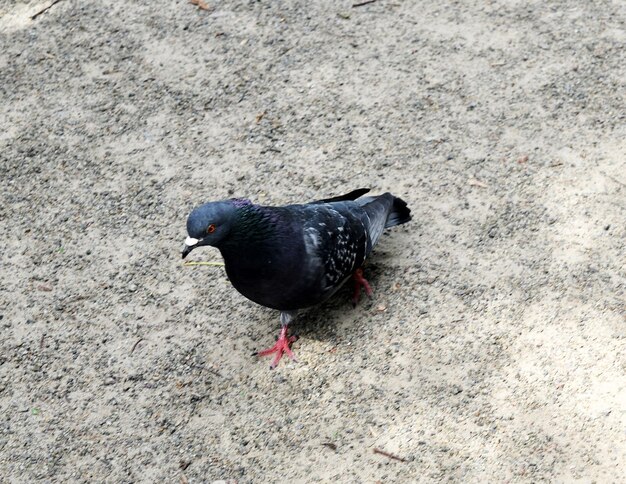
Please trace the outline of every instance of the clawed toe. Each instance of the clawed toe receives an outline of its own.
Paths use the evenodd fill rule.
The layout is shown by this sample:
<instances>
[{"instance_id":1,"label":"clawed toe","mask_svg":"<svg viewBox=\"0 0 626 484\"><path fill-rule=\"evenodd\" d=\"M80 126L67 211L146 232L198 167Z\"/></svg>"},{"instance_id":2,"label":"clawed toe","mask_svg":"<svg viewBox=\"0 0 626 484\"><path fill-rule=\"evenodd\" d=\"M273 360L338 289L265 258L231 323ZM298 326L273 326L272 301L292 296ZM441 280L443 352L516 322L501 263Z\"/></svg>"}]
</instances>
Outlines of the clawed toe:
<instances>
[{"instance_id":1,"label":"clawed toe","mask_svg":"<svg viewBox=\"0 0 626 484\"><path fill-rule=\"evenodd\" d=\"M282 357L283 353L286 353L289 358L296 362L298 362L293 352L290 348L289 345L298 340L298 336L294 335L290 337L287 336L287 326L283 326L278 339L273 347L258 352L257 356L265 356L276 353L276 354L270 366L270 369L274 369L277 365Z\"/></svg>"}]
</instances>

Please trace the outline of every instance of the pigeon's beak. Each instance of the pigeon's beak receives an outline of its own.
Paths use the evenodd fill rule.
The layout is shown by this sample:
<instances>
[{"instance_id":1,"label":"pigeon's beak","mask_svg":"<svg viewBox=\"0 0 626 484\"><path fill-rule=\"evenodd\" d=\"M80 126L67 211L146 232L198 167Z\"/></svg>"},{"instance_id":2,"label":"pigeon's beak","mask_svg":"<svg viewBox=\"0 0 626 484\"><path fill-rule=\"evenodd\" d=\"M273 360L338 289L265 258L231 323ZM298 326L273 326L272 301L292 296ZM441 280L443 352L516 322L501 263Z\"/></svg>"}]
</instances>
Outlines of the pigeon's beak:
<instances>
[{"instance_id":1,"label":"pigeon's beak","mask_svg":"<svg viewBox=\"0 0 626 484\"><path fill-rule=\"evenodd\" d=\"M191 237L187 237L182 253L182 258L184 259L193 249L197 247L200 240Z\"/></svg>"}]
</instances>

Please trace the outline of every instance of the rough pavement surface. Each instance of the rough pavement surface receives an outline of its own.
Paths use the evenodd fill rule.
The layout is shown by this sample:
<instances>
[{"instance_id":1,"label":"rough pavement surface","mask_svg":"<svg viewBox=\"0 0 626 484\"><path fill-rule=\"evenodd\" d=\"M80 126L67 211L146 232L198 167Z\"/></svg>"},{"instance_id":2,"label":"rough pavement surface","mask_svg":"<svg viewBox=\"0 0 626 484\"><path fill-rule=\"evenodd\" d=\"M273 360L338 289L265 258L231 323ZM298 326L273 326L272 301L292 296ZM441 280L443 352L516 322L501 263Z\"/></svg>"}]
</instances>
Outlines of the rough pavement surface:
<instances>
[{"instance_id":1,"label":"rough pavement surface","mask_svg":"<svg viewBox=\"0 0 626 484\"><path fill-rule=\"evenodd\" d=\"M265 482L538 481L623 481L626 477L626 246L626 4L621 1L379 1L353 9L351 2L206 1L207 11L184 0L164 2L62 0L31 20L48 3L2 0L0 9L0 228L2 235L0 294L0 475L4 482L205 482L209 481ZM183 267L180 255L188 211L201 202L241 195L262 203L283 204L338 194L363 186L396 193L410 204L415 220L383 237L365 271L376 293L352 310L349 287L323 306L304 313L296 323L298 364L286 360L274 371L250 353L271 344L279 326L277 313L254 305L232 290L221 267ZM220 260L217 250L195 250L192 260Z\"/></svg>"}]
</instances>

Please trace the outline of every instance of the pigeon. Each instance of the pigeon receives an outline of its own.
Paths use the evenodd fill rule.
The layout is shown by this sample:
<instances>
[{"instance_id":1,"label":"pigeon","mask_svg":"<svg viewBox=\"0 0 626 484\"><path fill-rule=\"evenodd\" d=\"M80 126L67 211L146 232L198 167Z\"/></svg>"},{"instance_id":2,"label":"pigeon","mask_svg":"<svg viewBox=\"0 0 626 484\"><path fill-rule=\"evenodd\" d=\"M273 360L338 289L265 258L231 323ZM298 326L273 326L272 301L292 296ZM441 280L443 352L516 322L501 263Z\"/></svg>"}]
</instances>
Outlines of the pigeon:
<instances>
[{"instance_id":1,"label":"pigeon","mask_svg":"<svg viewBox=\"0 0 626 484\"><path fill-rule=\"evenodd\" d=\"M388 193L377 196L364 196L370 189L362 188L341 196L300 204L276 207L255 204L247 199L237 198L206 203L195 208L187 219L187 236L182 254L183 260L193 249L209 245L219 249L223 258L227 275L234 288L247 298L260 305L280 311L281 330L275 346L256 353L260 356L276 354L269 368L275 368L284 353L297 362L290 346L298 337L288 335L288 326L300 310L322 303L330 297L351 277L354 282L353 305L357 304L362 288L370 298L373 291L363 275L362 266L386 228L402 224L411 220L410 210L403 200Z\"/></svg>"}]
</instances>

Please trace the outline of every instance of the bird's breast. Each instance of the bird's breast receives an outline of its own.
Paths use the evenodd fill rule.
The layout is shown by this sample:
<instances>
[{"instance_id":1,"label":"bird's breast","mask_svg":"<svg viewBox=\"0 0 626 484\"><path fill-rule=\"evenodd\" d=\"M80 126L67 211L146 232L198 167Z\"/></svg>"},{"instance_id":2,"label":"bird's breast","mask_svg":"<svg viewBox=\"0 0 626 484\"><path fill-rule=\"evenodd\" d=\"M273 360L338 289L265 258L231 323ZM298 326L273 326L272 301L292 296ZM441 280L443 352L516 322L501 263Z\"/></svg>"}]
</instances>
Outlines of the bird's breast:
<instances>
[{"instance_id":1,"label":"bird's breast","mask_svg":"<svg viewBox=\"0 0 626 484\"><path fill-rule=\"evenodd\" d=\"M281 250L273 250L255 254L253 250L237 255L222 251L225 263L226 272L230 281L237 291L252 301L264 306L280 310L293 310L303 308L316 303L310 303L307 295L315 293L314 283L309 276L302 264L304 254L298 249L286 249Z\"/></svg>"}]
</instances>

